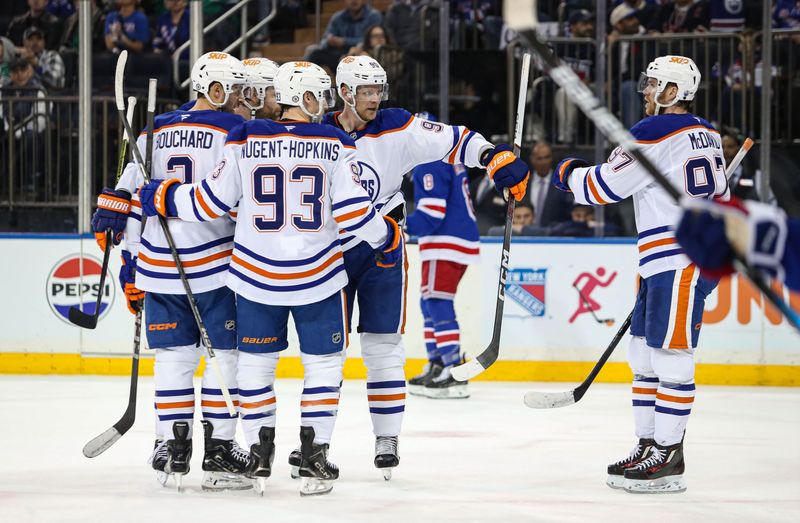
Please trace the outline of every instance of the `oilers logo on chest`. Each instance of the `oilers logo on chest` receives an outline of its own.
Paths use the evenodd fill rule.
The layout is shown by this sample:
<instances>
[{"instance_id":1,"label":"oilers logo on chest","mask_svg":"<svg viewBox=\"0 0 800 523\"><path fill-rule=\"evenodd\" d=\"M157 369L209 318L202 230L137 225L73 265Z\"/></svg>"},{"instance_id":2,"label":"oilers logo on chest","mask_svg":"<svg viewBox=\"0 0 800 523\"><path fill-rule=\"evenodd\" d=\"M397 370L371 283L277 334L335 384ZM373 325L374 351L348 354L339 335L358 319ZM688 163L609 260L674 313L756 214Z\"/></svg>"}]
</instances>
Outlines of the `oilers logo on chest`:
<instances>
[{"instance_id":1,"label":"oilers logo on chest","mask_svg":"<svg viewBox=\"0 0 800 523\"><path fill-rule=\"evenodd\" d=\"M359 169L359 177L361 185L368 194L372 202L374 203L381 190L381 181L375 169L368 164L362 161L358 161Z\"/></svg>"}]
</instances>

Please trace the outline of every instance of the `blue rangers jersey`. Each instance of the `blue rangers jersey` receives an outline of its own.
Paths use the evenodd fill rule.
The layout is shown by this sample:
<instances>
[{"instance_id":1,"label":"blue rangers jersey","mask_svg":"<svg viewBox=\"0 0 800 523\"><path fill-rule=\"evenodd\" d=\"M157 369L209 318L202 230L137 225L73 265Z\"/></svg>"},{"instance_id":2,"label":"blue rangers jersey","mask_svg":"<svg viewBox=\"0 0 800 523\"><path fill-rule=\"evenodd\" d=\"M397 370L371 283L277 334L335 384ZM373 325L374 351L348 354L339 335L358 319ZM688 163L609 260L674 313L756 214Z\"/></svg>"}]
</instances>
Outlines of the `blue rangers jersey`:
<instances>
[{"instance_id":1,"label":"blue rangers jersey","mask_svg":"<svg viewBox=\"0 0 800 523\"><path fill-rule=\"evenodd\" d=\"M441 160L451 164L461 164L471 167L480 167L479 159L483 152L493 147L483 136L462 126L452 126L415 117L406 110L392 108L379 110L375 119L367 123L364 129L349 133L358 146L358 156L364 160L359 162L361 183L380 212L387 214L403 202L400 190L403 176L418 165ZM341 238L344 250L348 250L359 242L351 235L344 233ZM338 118L340 113L327 113L322 122L341 128Z\"/></svg>"},{"instance_id":2,"label":"blue rangers jersey","mask_svg":"<svg viewBox=\"0 0 800 523\"><path fill-rule=\"evenodd\" d=\"M633 197L636 224L638 232L639 272L642 277L687 267L691 262L676 242L674 231L683 211L638 162L619 146L611 153L606 163L586 168L574 168L568 179L569 186L578 204L600 205L618 202L627 197ZM719 132L707 121L692 114L665 114L644 118L629 131L641 146L643 152L674 186L689 197L698 198L730 197Z\"/></svg>"},{"instance_id":3,"label":"blue rangers jersey","mask_svg":"<svg viewBox=\"0 0 800 523\"><path fill-rule=\"evenodd\" d=\"M229 130L245 121L241 116L212 110L184 111L178 110L156 116L154 122L152 179L177 179L184 183L200 182L219 163ZM145 182L135 161L128 164L116 188L132 192L132 206L126 228L126 248L137 257L136 285L140 290L169 294L184 294L185 292L161 227L155 222L149 224L141 236L141 208L136 189ZM169 226L193 292L205 292L224 286L233 246L234 222L227 216L223 219L208 223L191 223L170 219ZM143 157L146 149L146 135L144 131L136 141Z\"/></svg>"},{"instance_id":4,"label":"blue rangers jersey","mask_svg":"<svg viewBox=\"0 0 800 523\"><path fill-rule=\"evenodd\" d=\"M409 233L418 237L421 260L447 260L466 265L479 262L479 232L469 192L466 168L460 164L452 165L439 161L415 167L412 175L414 186L415 211L406 218L406 227Z\"/></svg>"},{"instance_id":5,"label":"blue rangers jersey","mask_svg":"<svg viewBox=\"0 0 800 523\"><path fill-rule=\"evenodd\" d=\"M234 128L228 136L222 160L204 181L190 185L181 185L174 192L174 200L180 220L215 223L239 202L227 286L250 301L273 305L301 305L318 302L343 288L347 283L339 237L340 227L354 234L376 248L387 240L387 223L374 208L359 181L355 144L346 134L328 125L289 121L252 120Z\"/></svg>"}]
</instances>

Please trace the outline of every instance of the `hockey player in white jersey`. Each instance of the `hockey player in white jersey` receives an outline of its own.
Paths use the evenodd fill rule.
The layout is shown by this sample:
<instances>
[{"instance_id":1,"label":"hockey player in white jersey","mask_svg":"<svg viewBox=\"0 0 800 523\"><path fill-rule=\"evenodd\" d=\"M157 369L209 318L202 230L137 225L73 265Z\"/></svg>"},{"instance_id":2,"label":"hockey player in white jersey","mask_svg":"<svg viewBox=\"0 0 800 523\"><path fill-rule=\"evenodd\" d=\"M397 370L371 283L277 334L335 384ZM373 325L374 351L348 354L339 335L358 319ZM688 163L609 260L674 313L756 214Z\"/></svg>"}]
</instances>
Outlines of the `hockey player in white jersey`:
<instances>
[{"instance_id":1,"label":"hockey player in white jersey","mask_svg":"<svg viewBox=\"0 0 800 523\"><path fill-rule=\"evenodd\" d=\"M579 204L604 205L633 197L638 237L640 288L633 311L628 357L633 374L633 409L637 442L630 456L608 467L608 485L633 493L685 491L683 444L684 434L694 397L694 351L697 346L706 296L717 286L717 280L704 277L676 242L674 230L681 216L681 209L659 185L654 183L648 172L621 147L617 147L604 164L593 166L578 158L566 158L555 168L553 182L561 190L571 191ZM705 120L691 113L691 104L700 83L701 76L694 62L684 56L662 56L650 63L640 82L640 90L644 95L646 117L632 128L631 132L647 156L676 187L692 198L727 198L729 194L719 133Z\"/></svg>"},{"instance_id":2,"label":"hockey player in white jersey","mask_svg":"<svg viewBox=\"0 0 800 523\"><path fill-rule=\"evenodd\" d=\"M279 119L281 115L281 109L275 98L274 83L274 77L279 66L271 60L261 57L244 59L242 62L247 73L247 82L242 93L242 104L250 110L249 120L257 118L275 120Z\"/></svg>"},{"instance_id":3,"label":"hockey player in white jersey","mask_svg":"<svg viewBox=\"0 0 800 523\"><path fill-rule=\"evenodd\" d=\"M404 109L380 109L380 103L388 97L387 75L379 63L369 56L347 56L340 61L336 73L336 91L345 103L344 111L327 114L324 121L343 130L355 139L360 157L365 159L359 170L360 180L376 208L382 213L399 221L404 218L404 203L400 188L403 175L418 165L440 160L469 167L484 167L495 180L510 178L525 179L512 190L515 198L520 199L524 193L529 171L525 163L514 157L509 146L499 144L496 148L479 134L461 126L453 126L417 118ZM406 386L404 370L405 356L402 338L405 322L405 297L407 265L405 261L392 270L380 271L370 263L370 247L346 232L341 237L349 280L347 296L349 301L348 312L357 296L359 307L357 330L360 334L362 356L368 371L367 384L370 411L376 442L374 462L388 480L392 468L399 464L398 441L405 404Z\"/></svg>"},{"instance_id":4,"label":"hockey player in white jersey","mask_svg":"<svg viewBox=\"0 0 800 523\"><path fill-rule=\"evenodd\" d=\"M313 123L334 100L329 76L318 66L307 62L291 62L280 66L274 80L276 97L283 109L283 118L279 121L251 120L233 130L228 137L223 160L202 184L180 185L176 179L145 185L140 192L144 213L213 223L241 199L227 284L237 295L237 321L240 353L238 379L242 423L253 461L252 477L268 478L274 454L275 398L273 387L279 352L287 348L287 321L291 313L297 330L304 369L304 386L301 403L301 444L299 474L304 478L301 494L329 493L339 470L326 459L336 417L347 340L345 288L347 281L338 229L346 229L370 246L373 263L389 270L402 259L402 234L396 222L377 213L359 182L355 143L344 133L332 127Z\"/></svg>"},{"instance_id":5,"label":"hockey player in white jersey","mask_svg":"<svg viewBox=\"0 0 800 523\"><path fill-rule=\"evenodd\" d=\"M123 264L120 279L133 312L145 292L145 325L149 347L155 349L156 443L151 464L164 482L167 474L187 474L192 450L192 424L195 406L193 376L202 355L199 333L163 231L156 223L148 224L142 234L139 197L134 195L126 222ZM201 95L189 111L179 110L156 116L153 135L154 142L152 179L190 183L201 180L220 161L228 131L243 122L243 118L234 114L245 82L245 70L239 60L225 53L214 52L203 55L193 66L191 74L192 88ZM169 226L232 398L236 402L236 354L235 297L225 284L233 243L234 224L228 216L212 223L190 223L171 221ZM216 376L208 371L202 378L201 405L205 439L203 489L214 490L251 488L253 482L243 475L249 464L249 455L234 442L237 418L228 414ZM112 196L119 201L144 182L134 163L128 165ZM93 223L95 232L122 221L117 217L104 218L107 211L98 201L98 210ZM144 132L136 145L144 151Z\"/></svg>"}]
</instances>

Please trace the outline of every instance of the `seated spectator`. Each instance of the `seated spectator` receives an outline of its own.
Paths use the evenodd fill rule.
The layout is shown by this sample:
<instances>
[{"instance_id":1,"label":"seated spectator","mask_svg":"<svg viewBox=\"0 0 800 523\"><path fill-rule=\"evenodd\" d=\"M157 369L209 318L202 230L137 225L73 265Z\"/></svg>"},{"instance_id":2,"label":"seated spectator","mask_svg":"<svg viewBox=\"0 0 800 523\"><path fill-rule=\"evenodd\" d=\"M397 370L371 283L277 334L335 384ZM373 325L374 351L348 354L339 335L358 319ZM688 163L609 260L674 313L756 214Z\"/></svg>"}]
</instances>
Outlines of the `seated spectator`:
<instances>
[{"instance_id":1,"label":"seated spectator","mask_svg":"<svg viewBox=\"0 0 800 523\"><path fill-rule=\"evenodd\" d=\"M382 14L366 4L366 0L344 0L345 9L338 11L333 15L319 45L309 46L306 51L306 59L319 65L327 67L334 72L340 59L351 47L355 46L360 42L367 27L382 23Z\"/></svg>"},{"instance_id":2,"label":"seated spectator","mask_svg":"<svg viewBox=\"0 0 800 523\"><path fill-rule=\"evenodd\" d=\"M47 0L27 0L29 11L13 19L10 24L7 31L7 36L16 46L21 47L23 44L24 31L31 26L39 27L45 34L45 49L57 49L62 37L63 27L59 19L46 10L47 4Z\"/></svg>"},{"instance_id":3,"label":"seated spectator","mask_svg":"<svg viewBox=\"0 0 800 523\"><path fill-rule=\"evenodd\" d=\"M368 55L376 58L375 51L379 46L390 44L385 28L381 25L371 25L365 32L363 40L358 45L353 47L348 51L347 55Z\"/></svg>"},{"instance_id":4,"label":"seated spectator","mask_svg":"<svg viewBox=\"0 0 800 523\"><path fill-rule=\"evenodd\" d=\"M156 53L164 53L173 54L177 48L189 40L189 24L190 14L188 9L186 0L164 0L165 12L159 17L156 28L156 32L153 41L153 51ZM186 51L186 57L188 57L188 48Z\"/></svg>"},{"instance_id":5,"label":"seated spectator","mask_svg":"<svg viewBox=\"0 0 800 523\"><path fill-rule=\"evenodd\" d=\"M653 32L670 33L705 32L710 26L711 11L707 0L673 0L662 4L648 29Z\"/></svg>"},{"instance_id":6,"label":"seated spectator","mask_svg":"<svg viewBox=\"0 0 800 523\"><path fill-rule=\"evenodd\" d=\"M548 236L548 229L534 225L535 217L535 212L533 207L527 202L520 202L515 206L512 224L512 234L516 236ZM488 232L488 236L504 236L505 225L499 225L490 228Z\"/></svg>"},{"instance_id":7,"label":"seated spectator","mask_svg":"<svg viewBox=\"0 0 800 523\"><path fill-rule=\"evenodd\" d=\"M529 158L532 173L527 190L527 194L523 197L523 201L529 203L536 211L533 224L540 227L548 227L557 222L568 220L573 203L572 195L557 189L551 183L554 163L550 145L544 142L538 142L532 147Z\"/></svg>"},{"instance_id":8,"label":"seated spectator","mask_svg":"<svg viewBox=\"0 0 800 523\"><path fill-rule=\"evenodd\" d=\"M556 52L563 62L567 63L586 85L593 83L595 46L576 43L555 44ZM566 94L565 90L560 87L556 89L554 99L558 125L557 142L564 143L573 143L576 136L579 110ZM594 22L595 16L587 10L581 9L572 12L569 17L570 36L577 38L594 38Z\"/></svg>"},{"instance_id":9,"label":"seated spectator","mask_svg":"<svg viewBox=\"0 0 800 523\"><path fill-rule=\"evenodd\" d=\"M44 35L41 29L35 26L31 26L24 32L24 47L18 49L20 57L28 61L34 70L36 76L46 88L63 88L65 81L65 70L64 63L57 51L44 49Z\"/></svg>"},{"instance_id":10,"label":"seated spectator","mask_svg":"<svg viewBox=\"0 0 800 523\"><path fill-rule=\"evenodd\" d=\"M649 27L658 11L661 0L617 0L614 4L626 4L635 9L637 13L637 17L644 28Z\"/></svg>"},{"instance_id":11,"label":"seated spectator","mask_svg":"<svg viewBox=\"0 0 800 523\"><path fill-rule=\"evenodd\" d=\"M438 40L438 11L431 0L398 0L390 6L385 15L385 25L389 38L398 46L404 49L415 50L421 50L424 44L425 48L432 48L434 43ZM425 17L426 36L423 44L420 32L423 14ZM432 6L425 13L422 8L427 5Z\"/></svg>"},{"instance_id":12,"label":"seated spectator","mask_svg":"<svg viewBox=\"0 0 800 523\"><path fill-rule=\"evenodd\" d=\"M745 29L746 17L744 1L711 0L710 11L710 29L712 32L735 33L739 33Z\"/></svg>"},{"instance_id":13,"label":"seated spectator","mask_svg":"<svg viewBox=\"0 0 800 523\"><path fill-rule=\"evenodd\" d=\"M9 79L9 65L15 56L15 45L7 37L0 37L0 86L4 85Z\"/></svg>"},{"instance_id":14,"label":"seated spectator","mask_svg":"<svg viewBox=\"0 0 800 523\"><path fill-rule=\"evenodd\" d=\"M58 49L63 53L67 50L73 50L77 51L78 47L79 25L79 12L80 7L83 2L80 0L72 0L75 7L75 12L65 20L62 40ZM106 50L105 39L105 16L101 9L98 8L96 0L90 0L92 12L91 18L92 48L92 53L99 53Z\"/></svg>"},{"instance_id":15,"label":"seated spectator","mask_svg":"<svg viewBox=\"0 0 800 523\"><path fill-rule=\"evenodd\" d=\"M729 184L732 194L741 199L759 200L754 178L755 173L751 163L747 157L733 172L729 177ZM735 134L729 132L722 135L721 143L725 164L729 165L741 147L742 143L739 137Z\"/></svg>"},{"instance_id":16,"label":"seated spectator","mask_svg":"<svg viewBox=\"0 0 800 523\"><path fill-rule=\"evenodd\" d=\"M557 223L550 230L550 236L573 237L594 237L599 224L595 220L595 210L593 206L585 205L575 205L572 209L571 216L569 221ZM605 222L603 236L617 236L621 233L619 228L616 224Z\"/></svg>"},{"instance_id":17,"label":"seated spectator","mask_svg":"<svg viewBox=\"0 0 800 523\"><path fill-rule=\"evenodd\" d=\"M73 2L73 0L48 0L46 10L60 20L64 20L76 13L76 7Z\"/></svg>"},{"instance_id":18,"label":"seated spectator","mask_svg":"<svg viewBox=\"0 0 800 523\"><path fill-rule=\"evenodd\" d=\"M800 29L800 4L795 0L777 0L773 8L773 27L784 29ZM800 35L796 34L789 36L794 44L800 44Z\"/></svg>"},{"instance_id":19,"label":"seated spectator","mask_svg":"<svg viewBox=\"0 0 800 523\"><path fill-rule=\"evenodd\" d=\"M127 50L132 53L140 53L144 51L149 43L150 39L149 23L146 15L136 8L137 0L116 0L117 10L111 12L107 15L105 25L105 42L107 50L116 54L123 50Z\"/></svg>"},{"instance_id":20,"label":"seated spectator","mask_svg":"<svg viewBox=\"0 0 800 523\"><path fill-rule=\"evenodd\" d=\"M642 101L637 92L637 86L640 72L644 71L647 65L645 59L646 55L655 56L655 52L645 53L645 43L640 41L622 41L615 43L620 37L640 35L645 33L645 29L641 26L636 9L624 2L612 10L610 17L610 22L613 29L608 37L608 48L615 50L610 55L608 66L612 74L612 89L616 89L618 93L618 102L621 114L621 118L626 128L631 128L642 116Z\"/></svg>"}]
</instances>

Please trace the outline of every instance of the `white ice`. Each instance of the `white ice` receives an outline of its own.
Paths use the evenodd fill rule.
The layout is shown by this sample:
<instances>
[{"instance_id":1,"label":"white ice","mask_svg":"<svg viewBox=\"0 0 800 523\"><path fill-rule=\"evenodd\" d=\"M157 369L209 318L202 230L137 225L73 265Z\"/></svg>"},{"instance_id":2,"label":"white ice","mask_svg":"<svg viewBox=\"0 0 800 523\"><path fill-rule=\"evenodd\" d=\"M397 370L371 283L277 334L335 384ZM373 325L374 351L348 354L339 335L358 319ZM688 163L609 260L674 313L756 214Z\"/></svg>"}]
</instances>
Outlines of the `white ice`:
<instances>
[{"instance_id":1,"label":"white ice","mask_svg":"<svg viewBox=\"0 0 800 523\"><path fill-rule=\"evenodd\" d=\"M0 450L0 523L48 522L231 523L317 522L540 521L749 521L800 521L800 390L788 388L699 387L686 438L687 493L655 496L635 495L609 489L604 485L606 464L627 454L632 444L629 386L597 384L578 405L550 411L528 410L521 401L525 391L534 388L558 390L572 387L568 384L471 383L471 399L448 401L409 397L400 448L401 463L388 483L372 465L373 443L363 381L345 381L331 456L341 469L341 478L330 495L301 499L298 483L290 479L286 459L298 439L300 380L279 380L276 387L279 407L275 469L263 499L251 493L205 493L200 490L202 443L200 422L195 423L195 452L184 493L160 487L146 462L153 444L152 379L141 380L137 422L128 434L102 455L89 461L80 454L84 443L107 428L122 414L127 398L127 377L0 377Z\"/></svg>"}]
</instances>

